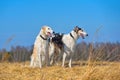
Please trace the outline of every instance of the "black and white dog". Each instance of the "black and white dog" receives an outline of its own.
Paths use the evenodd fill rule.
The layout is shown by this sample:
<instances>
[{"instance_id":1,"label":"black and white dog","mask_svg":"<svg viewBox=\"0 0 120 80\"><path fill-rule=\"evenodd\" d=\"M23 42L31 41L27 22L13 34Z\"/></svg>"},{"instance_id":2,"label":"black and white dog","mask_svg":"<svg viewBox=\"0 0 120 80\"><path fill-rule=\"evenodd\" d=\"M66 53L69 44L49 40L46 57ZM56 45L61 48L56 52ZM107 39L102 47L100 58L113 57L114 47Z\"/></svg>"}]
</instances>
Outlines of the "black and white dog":
<instances>
[{"instance_id":1,"label":"black and white dog","mask_svg":"<svg viewBox=\"0 0 120 80\"><path fill-rule=\"evenodd\" d=\"M69 62L69 66L71 69L71 65L73 54L75 53L76 43L77 41L81 36L84 40L85 36L89 36L88 35L83 29L78 27L77 25L70 33L66 34L63 35L62 40L62 41L64 45L64 51L63 56L62 67L64 67L64 65L66 57L67 56L69 55L70 57Z\"/></svg>"},{"instance_id":2,"label":"black and white dog","mask_svg":"<svg viewBox=\"0 0 120 80\"><path fill-rule=\"evenodd\" d=\"M58 64L57 63L60 59L61 57L59 56L62 56L62 52L63 52L64 45L62 41L63 34L59 33L54 33L54 37L51 37L49 40L49 60L50 58L49 62L50 60L50 65L54 64L54 63Z\"/></svg>"}]
</instances>

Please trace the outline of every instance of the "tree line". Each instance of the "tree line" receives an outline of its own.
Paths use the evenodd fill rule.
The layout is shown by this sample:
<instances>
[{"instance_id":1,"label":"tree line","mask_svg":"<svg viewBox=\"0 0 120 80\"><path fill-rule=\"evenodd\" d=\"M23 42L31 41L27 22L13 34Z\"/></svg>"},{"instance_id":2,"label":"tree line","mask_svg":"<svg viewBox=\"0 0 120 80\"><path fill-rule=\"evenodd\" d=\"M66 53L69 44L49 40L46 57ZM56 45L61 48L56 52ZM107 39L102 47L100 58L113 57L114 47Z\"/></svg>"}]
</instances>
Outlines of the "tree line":
<instances>
[{"instance_id":1,"label":"tree line","mask_svg":"<svg viewBox=\"0 0 120 80\"><path fill-rule=\"evenodd\" d=\"M73 59L73 60L77 61L81 60L82 61L87 61L89 59L99 61L120 61L120 44L119 42L113 43L109 42L103 43L92 43L80 42L82 43L78 43L76 47L75 53ZM0 62L6 61L11 62L19 62L30 61L30 57L32 53L33 49L33 45L28 47L20 46L15 46L17 47L12 46L9 52L5 49L0 49Z\"/></svg>"}]
</instances>

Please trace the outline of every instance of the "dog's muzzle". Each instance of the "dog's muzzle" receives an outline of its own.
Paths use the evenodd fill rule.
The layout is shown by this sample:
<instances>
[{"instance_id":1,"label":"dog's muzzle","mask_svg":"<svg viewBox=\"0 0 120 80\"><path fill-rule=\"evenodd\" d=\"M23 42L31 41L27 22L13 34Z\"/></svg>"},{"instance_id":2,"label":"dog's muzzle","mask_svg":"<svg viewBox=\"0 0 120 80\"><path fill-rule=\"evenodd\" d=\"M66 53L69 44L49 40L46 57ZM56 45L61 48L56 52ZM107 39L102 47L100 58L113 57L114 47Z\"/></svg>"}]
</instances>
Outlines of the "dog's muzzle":
<instances>
[{"instance_id":1,"label":"dog's muzzle","mask_svg":"<svg viewBox=\"0 0 120 80\"><path fill-rule=\"evenodd\" d=\"M88 36L88 35L89 34L81 34L82 39L86 39L84 38Z\"/></svg>"},{"instance_id":2,"label":"dog's muzzle","mask_svg":"<svg viewBox=\"0 0 120 80\"><path fill-rule=\"evenodd\" d=\"M85 35L88 36L88 34Z\"/></svg>"}]
</instances>

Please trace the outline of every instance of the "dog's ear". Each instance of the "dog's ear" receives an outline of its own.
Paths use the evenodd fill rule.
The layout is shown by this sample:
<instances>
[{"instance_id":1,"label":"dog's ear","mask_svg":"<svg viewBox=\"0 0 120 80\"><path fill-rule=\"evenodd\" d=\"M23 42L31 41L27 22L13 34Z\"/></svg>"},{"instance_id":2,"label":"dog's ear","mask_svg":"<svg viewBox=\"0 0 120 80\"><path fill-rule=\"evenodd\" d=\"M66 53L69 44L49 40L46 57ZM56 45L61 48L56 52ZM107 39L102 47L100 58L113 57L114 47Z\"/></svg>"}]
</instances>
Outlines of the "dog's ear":
<instances>
[{"instance_id":1,"label":"dog's ear","mask_svg":"<svg viewBox=\"0 0 120 80\"><path fill-rule=\"evenodd\" d=\"M46 27L45 28L43 25L42 30L45 30Z\"/></svg>"},{"instance_id":2,"label":"dog's ear","mask_svg":"<svg viewBox=\"0 0 120 80\"><path fill-rule=\"evenodd\" d=\"M46 31L46 27L44 25L41 29L41 30L44 35Z\"/></svg>"},{"instance_id":3,"label":"dog's ear","mask_svg":"<svg viewBox=\"0 0 120 80\"><path fill-rule=\"evenodd\" d=\"M77 33L79 31L79 27L77 25L74 29L75 32Z\"/></svg>"}]
</instances>

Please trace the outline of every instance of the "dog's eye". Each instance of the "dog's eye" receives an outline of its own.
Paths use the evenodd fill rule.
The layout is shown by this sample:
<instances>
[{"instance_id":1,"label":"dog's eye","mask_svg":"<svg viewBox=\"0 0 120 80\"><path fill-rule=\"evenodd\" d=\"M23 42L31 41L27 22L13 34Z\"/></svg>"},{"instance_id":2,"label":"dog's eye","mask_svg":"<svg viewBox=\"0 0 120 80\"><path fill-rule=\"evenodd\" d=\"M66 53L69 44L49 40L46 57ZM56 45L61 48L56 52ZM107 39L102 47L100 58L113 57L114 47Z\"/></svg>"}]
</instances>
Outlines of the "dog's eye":
<instances>
[{"instance_id":1,"label":"dog's eye","mask_svg":"<svg viewBox=\"0 0 120 80\"><path fill-rule=\"evenodd\" d=\"M78 30L83 30L80 28L78 28Z\"/></svg>"},{"instance_id":2,"label":"dog's eye","mask_svg":"<svg viewBox=\"0 0 120 80\"><path fill-rule=\"evenodd\" d=\"M81 30L83 33L83 29L81 28L78 29Z\"/></svg>"},{"instance_id":3,"label":"dog's eye","mask_svg":"<svg viewBox=\"0 0 120 80\"><path fill-rule=\"evenodd\" d=\"M50 30L50 28L47 29Z\"/></svg>"}]
</instances>

